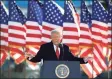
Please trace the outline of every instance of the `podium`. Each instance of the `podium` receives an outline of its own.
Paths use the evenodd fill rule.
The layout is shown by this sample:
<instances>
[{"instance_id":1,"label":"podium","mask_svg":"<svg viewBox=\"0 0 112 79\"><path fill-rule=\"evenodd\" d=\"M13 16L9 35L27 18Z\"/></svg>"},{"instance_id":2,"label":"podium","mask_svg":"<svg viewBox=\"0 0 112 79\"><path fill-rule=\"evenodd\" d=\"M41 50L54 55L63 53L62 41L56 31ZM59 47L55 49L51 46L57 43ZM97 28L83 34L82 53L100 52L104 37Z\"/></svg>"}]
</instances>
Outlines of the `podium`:
<instances>
[{"instance_id":1,"label":"podium","mask_svg":"<svg viewBox=\"0 0 112 79\"><path fill-rule=\"evenodd\" d=\"M41 68L40 74L40 78L53 78L51 79L58 78L69 78L67 79L72 78L81 78L80 69L80 62L78 61L44 61L43 66Z\"/></svg>"}]
</instances>

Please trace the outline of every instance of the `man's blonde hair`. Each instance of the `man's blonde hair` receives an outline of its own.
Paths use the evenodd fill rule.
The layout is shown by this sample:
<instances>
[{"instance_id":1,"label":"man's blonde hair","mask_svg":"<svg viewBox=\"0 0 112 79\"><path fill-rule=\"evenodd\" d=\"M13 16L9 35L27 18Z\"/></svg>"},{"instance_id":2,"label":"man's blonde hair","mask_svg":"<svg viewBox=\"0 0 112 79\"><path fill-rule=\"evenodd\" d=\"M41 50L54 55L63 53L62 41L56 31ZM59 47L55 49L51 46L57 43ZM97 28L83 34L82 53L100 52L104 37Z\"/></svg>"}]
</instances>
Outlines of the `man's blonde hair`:
<instances>
[{"instance_id":1,"label":"man's blonde hair","mask_svg":"<svg viewBox=\"0 0 112 79\"><path fill-rule=\"evenodd\" d=\"M58 28L57 28L51 31L51 35L53 33L59 33L61 37L63 34L62 33L63 29L64 28L60 27Z\"/></svg>"}]
</instances>

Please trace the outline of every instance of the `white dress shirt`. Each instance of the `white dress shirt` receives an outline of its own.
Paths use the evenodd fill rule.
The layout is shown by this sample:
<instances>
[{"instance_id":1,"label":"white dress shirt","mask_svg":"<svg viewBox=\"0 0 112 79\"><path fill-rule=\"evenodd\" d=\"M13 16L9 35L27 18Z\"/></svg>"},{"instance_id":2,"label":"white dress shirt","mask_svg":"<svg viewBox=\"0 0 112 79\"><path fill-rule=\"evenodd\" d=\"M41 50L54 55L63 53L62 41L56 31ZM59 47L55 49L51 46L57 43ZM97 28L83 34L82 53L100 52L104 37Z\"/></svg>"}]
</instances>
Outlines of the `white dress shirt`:
<instances>
[{"instance_id":1,"label":"white dress shirt","mask_svg":"<svg viewBox=\"0 0 112 79\"><path fill-rule=\"evenodd\" d=\"M52 45L54 46L55 53L56 51L56 45ZM60 53L60 48L58 47L59 55Z\"/></svg>"}]
</instances>

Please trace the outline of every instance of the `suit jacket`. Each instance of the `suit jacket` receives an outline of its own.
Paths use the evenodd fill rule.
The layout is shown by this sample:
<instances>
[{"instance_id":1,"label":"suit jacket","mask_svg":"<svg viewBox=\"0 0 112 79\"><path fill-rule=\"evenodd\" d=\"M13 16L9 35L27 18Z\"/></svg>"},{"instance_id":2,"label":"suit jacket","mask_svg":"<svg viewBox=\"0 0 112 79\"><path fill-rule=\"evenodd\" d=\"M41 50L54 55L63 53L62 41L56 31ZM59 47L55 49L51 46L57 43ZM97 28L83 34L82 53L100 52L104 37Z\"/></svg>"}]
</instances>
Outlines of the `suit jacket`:
<instances>
[{"instance_id":1,"label":"suit jacket","mask_svg":"<svg viewBox=\"0 0 112 79\"><path fill-rule=\"evenodd\" d=\"M83 59L84 58L78 58L72 55L72 53L70 51L68 46L64 44L63 43L63 47L64 48L60 47L60 55L59 60L57 57L55 52L54 47L52 42L51 42L41 45L40 49L35 57L34 57L29 61L36 62L40 62L42 58L44 62L45 61L54 61L52 60L59 61L80 61L81 64L85 63Z\"/></svg>"}]
</instances>

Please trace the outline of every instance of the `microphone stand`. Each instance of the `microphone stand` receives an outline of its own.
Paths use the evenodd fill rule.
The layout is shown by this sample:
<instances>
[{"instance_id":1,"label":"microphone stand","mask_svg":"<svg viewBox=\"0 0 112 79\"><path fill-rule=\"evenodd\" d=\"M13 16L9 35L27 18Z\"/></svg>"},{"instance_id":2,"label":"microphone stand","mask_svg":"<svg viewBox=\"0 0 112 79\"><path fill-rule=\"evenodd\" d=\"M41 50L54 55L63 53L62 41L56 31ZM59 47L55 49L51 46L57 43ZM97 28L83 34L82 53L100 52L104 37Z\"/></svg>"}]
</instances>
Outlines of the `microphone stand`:
<instances>
[{"instance_id":1,"label":"microphone stand","mask_svg":"<svg viewBox=\"0 0 112 79\"><path fill-rule=\"evenodd\" d=\"M59 44L60 49L62 49L62 61L64 59L64 48L63 48L63 44ZM60 50L61 51L61 50Z\"/></svg>"}]
</instances>

